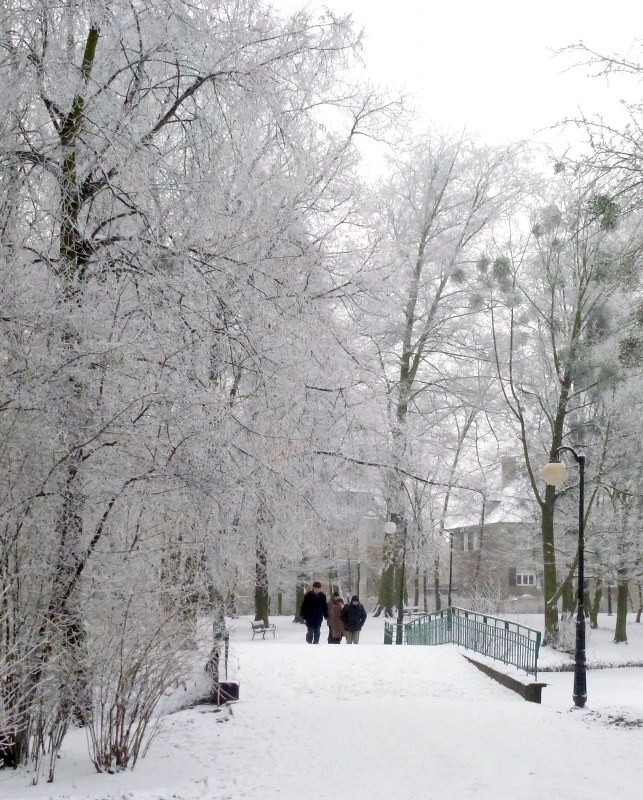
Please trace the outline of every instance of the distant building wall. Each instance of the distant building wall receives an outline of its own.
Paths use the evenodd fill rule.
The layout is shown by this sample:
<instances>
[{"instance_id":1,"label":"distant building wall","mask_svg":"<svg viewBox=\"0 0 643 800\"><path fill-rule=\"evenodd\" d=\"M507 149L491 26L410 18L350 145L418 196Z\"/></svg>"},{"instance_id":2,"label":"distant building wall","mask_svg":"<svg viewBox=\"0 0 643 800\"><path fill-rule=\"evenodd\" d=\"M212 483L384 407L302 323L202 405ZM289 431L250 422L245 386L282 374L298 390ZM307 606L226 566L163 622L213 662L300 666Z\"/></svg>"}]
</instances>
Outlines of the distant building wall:
<instances>
[{"instance_id":1,"label":"distant building wall","mask_svg":"<svg viewBox=\"0 0 643 800\"><path fill-rule=\"evenodd\" d=\"M453 584L456 588L458 597L470 597L484 583L490 587L495 586L508 597L526 595L542 597L542 555L538 528L533 524L500 522L483 526L469 526L455 529L449 533L453 535Z\"/></svg>"}]
</instances>

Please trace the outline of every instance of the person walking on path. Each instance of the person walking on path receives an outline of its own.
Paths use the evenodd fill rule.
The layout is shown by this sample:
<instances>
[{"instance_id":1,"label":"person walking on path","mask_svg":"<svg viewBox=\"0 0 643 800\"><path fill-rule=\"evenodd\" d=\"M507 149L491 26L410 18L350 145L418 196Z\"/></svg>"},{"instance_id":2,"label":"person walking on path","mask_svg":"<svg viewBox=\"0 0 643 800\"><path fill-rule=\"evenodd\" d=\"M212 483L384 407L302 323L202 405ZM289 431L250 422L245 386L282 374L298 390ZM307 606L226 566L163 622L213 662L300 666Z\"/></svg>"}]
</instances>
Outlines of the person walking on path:
<instances>
[{"instance_id":1,"label":"person walking on path","mask_svg":"<svg viewBox=\"0 0 643 800\"><path fill-rule=\"evenodd\" d=\"M318 644L319 642L322 621L328 618L328 605L326 596L321 590L321 582L315 581L312 585L312 589L305 594L301 606L300 615L304 620L307 627L306 638L306 642L312 644Z\"/></svg>"},{"instance_id":2,"label":"person walking on path","mask_svg":"<svg viewBox=\"0 0 643 800\"><path fill-rule=\"evenodd\" d=\"M329 605L328 627L329 627L328 644L340 643L344 634L344 625L341 617L341 613L344 607L344 601L338 592L334 592Z\"/></svg>"},{"instance_id":3,"label":"person walking on path","mask_svg":"<svg viewBox=\"0 0 643 800\"><path fill-rule=\"evenodd\" d=\"M341 613L341 618L344 624L346 640L347 644L358 644L361 630L367 617L367 614L357 595L353 595L350 603L344 606Z\"/></svg>"}]
</instances>

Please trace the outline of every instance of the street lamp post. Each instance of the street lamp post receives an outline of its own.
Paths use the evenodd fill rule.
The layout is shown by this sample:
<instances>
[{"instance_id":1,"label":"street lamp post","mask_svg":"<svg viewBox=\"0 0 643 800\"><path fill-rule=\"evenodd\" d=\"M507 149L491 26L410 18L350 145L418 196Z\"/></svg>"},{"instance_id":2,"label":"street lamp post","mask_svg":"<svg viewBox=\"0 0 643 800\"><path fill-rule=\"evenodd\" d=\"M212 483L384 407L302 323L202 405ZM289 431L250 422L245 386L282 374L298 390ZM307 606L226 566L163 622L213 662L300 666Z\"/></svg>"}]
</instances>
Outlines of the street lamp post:
<instances>
[{"instance_id":1,"label":"street lamp post","mask_svg":"<svg viewBox=\"0 0 643 800\"><path fill-rule=\"evenodd\" d=\"M543 477L548 485L559 486L563 484L567 476L567 471L565 465L561 460L561 455L566 452L571 454L579 468L578 544L578 580L576 626L574 683L573 690L573 699L575 706L583 708L587 699L586 676L585 622L584 603L584 490L585 456L575 451L571 446L560 446L552 452L549 463L544 466L542 472Z\"/></svg>"}]
</instances>

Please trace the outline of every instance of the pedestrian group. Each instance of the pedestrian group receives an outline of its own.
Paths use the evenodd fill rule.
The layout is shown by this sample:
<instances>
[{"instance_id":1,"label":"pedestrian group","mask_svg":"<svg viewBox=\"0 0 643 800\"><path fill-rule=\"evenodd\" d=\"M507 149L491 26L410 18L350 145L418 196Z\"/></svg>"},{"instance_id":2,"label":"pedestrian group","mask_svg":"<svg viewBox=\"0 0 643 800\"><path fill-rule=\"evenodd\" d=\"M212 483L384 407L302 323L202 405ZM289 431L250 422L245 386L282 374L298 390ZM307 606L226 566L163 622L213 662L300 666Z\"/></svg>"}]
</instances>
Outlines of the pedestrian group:
<instances>
[{"instance_id":1,"label":"pedestrian group","mask_svg":"<svg viewBox=\"0 0 643 800\"><path fill-rule=\"evenodd\" d=\"M310 644L319 644L322 622L327 620L328 630L328 644L340 644L344 637L347 644L358 644L361 630L367 618L367 614L357 595L353 595L349 603L345 603L339 592L334 591L329 604L319 581L315 581L310 591L305 594L300 609L300 615L306 625L306 642Z\"/></svg>"}]
</instances>

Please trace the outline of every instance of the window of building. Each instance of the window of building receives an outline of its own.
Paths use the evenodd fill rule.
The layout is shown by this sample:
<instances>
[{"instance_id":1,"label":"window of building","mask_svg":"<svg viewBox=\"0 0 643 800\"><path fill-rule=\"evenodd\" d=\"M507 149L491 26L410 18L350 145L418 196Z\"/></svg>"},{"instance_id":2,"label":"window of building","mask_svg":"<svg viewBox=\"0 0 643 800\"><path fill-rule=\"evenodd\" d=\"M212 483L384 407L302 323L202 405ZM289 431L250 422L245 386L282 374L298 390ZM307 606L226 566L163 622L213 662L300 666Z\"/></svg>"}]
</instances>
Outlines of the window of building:
<instances>
[{"instance_id":1,"label":"window of building","mask_svg":"<svg viewBox=\"0 0 643 800\"><path fill-rule=\"evenodd\" d=\"M463 532L463 551L473 551L479 549L479 536L478 532L468 531Z\"/></svg>"},{"instance_id":2,"label":"window of building","mask_svg":"<svg viewBox=\"0 0 643 800\"><path fill-rule=\"evenodd\" d=\"M535 573L525 572L516 572L516 586L536 586L537 581Z\"/></svg>"}]
</instances>

